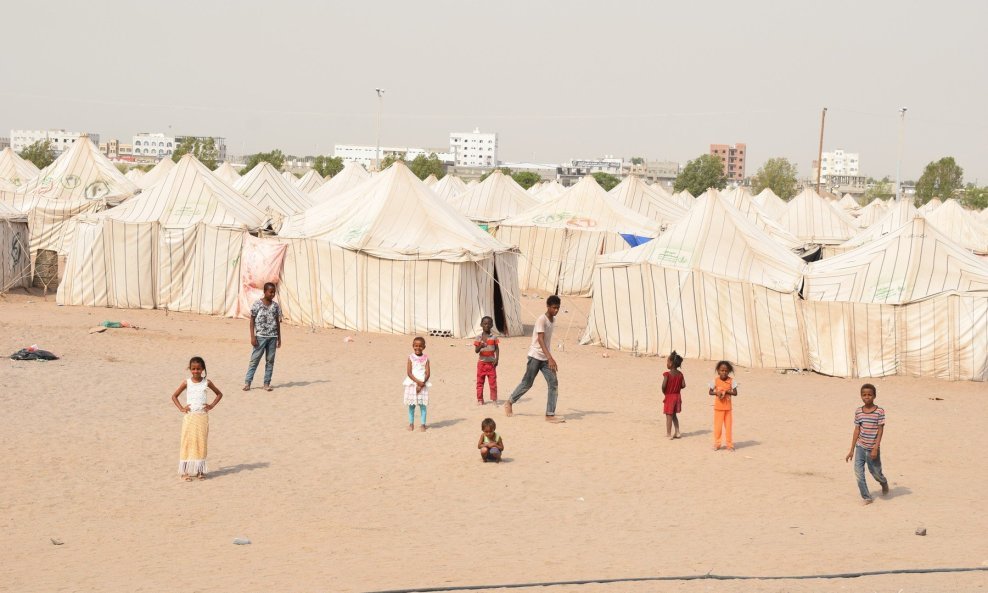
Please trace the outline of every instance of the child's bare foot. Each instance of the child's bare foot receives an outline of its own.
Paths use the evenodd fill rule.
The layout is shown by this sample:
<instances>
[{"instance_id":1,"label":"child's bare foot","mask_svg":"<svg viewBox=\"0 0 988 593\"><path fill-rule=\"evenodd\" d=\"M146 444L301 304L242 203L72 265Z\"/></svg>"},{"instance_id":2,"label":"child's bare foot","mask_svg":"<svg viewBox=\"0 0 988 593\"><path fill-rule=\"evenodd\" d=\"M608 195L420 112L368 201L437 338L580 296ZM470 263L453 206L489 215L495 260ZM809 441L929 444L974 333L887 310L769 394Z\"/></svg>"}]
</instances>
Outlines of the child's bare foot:
<instances>
[{"instance_id":1,"label":"child's bare foot","mask_svg":"<svg viewBox=\"0 0 988 593\"><path fill-rule=\"evenodd\" d=\"M713 448L714 451L719 451L721 447L718 445L714 445Z\"/></svg>"},{"instance_id":2,"label":"child's bare foot","mask_svg":"<svg viewBox=\"0 0 988 593\"><path fill-rule=\"evenodd\" d=\"M512 402L511 401L507 401L504 405L505 415L509 417L513 416Z\"/></svg>"},{"instance_id":3,"label":"child's bare foot","mask_svg":"<svg viewBox=\"0 0 988 593\"><path fill-rule=\"evenodd\" d=\"M264 390L270 392L273 390L272 386L268 384L265 384L263 387Z\"/></svg>"},{"instance_id":4,"label":"child's bare foot","mask_svg":"<svg viewBox=\"0 0 988 593\"><path fill-rule=\"evenodd\" d=\"M733 453L735 450L736 449L732 446L728 446L727 449L728 451Z\"/></svg>"},{"instance_id":5,"label":"child's bare foot","mask_svg":"<svg viewBox=\"0 0 988 593\"><path fill-rule=\"evenodd\" d=\"M425 424L421 425L419 429L421 432L425 432L427 429L427 425L423 425Z\"/></svg>"},{"instance_id":6,"label":"child's bare foot","mask_svg":"<svg viewBox=\"0 0 988 593\"><path fill-rule=\"evenodd\" d=\"M674 436L673 438L675 439L679 439L683 437L682 436L678 431Z\"/></svg>"},{"instance_id":7,"label":"child's bare foot","mask_svg":"<svg viewBox=\"0 0 988 593\"><path fill-rule=\"evenodd\" d=\"M484 404L485 403L481 400L477 400L476 405L479 406L483 406Z\"/></svg>"},{"instance_id":8,"label":"child's bare foot","mask_svg":"<svg viewBox=\"0 0 988 593\"><path fill-rule=\"evenodd\" d=\"M550 423L565 423L566 421L565 419L555 416L548 416L548 414L545 418L546 421Z\"/></svg>"},{"instance_id":9,"label":"child's bare foot","mask_svg":"<svg viewBox=\"0 0 988 593\"><path fill-rule=\"evenodd\" d=\"M887 482L882 484L881 485L882 496L888 496L890 492L889 484Z\"/></svg>"},{"instance_id":10,"label":"child's bare foot","mask_svg":"<svg viewBox=\"0 0 988 593\"><path fill-rule=\"evenodd\" d=\"M245 384L242 389L242 390L246 392L246 391L250 391L251 388L250 385Z\"/></svg>"},{"instance_id":11,"label":"child's bare foot","mask_svg":"<svg viewBox=\"0 0 988 593\"><path fill-rule=\"evenodd\" d=\"M408 431L412 431L414 430L414 426L413 424L409 424L407 428Z\"/></svg>"},{"instance_id":12,"label":"child's bare foot","mask_svg":"<svg viewBox=\"0 0 988 593\"><path fill-rule=\"evenodd\" d=\"M869 498L867 499L863 499L862 501L862 505L864 505L864 506L872 504L874 502L873 499Z\"/></svg>"},{"instance_id":13,"label":"child's bare foot","mask_svg":"<svg viewBox=\"0 0 988 593\"><path fill-rule=\"evenodd\" d=\"M182 474L179 478L183 481L190 482L192 479L192 477L187 474Z\"/></svg>"},{"instance_id":14,"label":"child's bare foot","mask_svg":"<svg viewBox=\"0 0 988 593\"><path fill-rule=\"evenodd\" d=\"M197 479L201 481L206 479L206 475L202 473L200 473L197 475Z\"/></svg>"}]
</instances>

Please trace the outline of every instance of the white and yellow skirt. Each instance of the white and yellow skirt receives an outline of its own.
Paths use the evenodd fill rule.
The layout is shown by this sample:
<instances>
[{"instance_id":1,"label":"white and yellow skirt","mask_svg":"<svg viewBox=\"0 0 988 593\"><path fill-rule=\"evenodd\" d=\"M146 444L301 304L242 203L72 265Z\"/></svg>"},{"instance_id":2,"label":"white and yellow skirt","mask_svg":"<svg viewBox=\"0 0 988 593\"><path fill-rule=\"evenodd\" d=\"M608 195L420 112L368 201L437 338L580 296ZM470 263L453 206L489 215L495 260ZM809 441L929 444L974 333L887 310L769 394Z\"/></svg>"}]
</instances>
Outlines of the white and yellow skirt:
<instances>
[{"instance_id":1,"label":"white and yellow skirt","mask_svg":"<svg viewBox=\"0 0 988 593\"><path fill-rule=\"evenodd\" d=\"M207 455L207 443L209 426L208 413L186 413L183 420L180 444L180 452L179 475L195 475L207 473L206 459Z\"/></svg>"}]
</instances>

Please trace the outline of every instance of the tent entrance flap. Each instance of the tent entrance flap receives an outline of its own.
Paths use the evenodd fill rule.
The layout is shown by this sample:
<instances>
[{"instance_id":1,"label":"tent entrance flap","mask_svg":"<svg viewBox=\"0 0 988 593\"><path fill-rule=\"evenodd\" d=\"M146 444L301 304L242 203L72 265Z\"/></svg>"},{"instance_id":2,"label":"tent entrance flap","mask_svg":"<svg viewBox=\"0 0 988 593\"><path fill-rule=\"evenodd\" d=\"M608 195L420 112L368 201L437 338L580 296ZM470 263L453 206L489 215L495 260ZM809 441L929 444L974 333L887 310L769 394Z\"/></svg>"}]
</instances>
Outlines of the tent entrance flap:
<instances>
[{"instance_id":1,"label":"tent entrance flap","mask_svg":"<svg viewBox=\"0 0 988 593\"><path fill-rule=\"evenodd\" d=\"M499 280L497 266L493 265L493 312L494 324L499 333L506 336L509 335L503 297L501 290L501 284Z\"/></svg>"}]
</instances>

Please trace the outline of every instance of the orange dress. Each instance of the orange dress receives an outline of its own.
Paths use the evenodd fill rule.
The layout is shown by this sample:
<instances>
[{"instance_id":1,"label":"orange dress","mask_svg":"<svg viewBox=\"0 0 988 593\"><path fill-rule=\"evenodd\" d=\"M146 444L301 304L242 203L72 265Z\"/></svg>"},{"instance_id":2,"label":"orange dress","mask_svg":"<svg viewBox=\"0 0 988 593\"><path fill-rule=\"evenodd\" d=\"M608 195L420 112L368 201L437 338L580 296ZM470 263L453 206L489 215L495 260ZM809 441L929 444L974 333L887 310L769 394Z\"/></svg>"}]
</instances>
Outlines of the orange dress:
<instances>
[{"instance_id":1,"label":"orange dress","mask_svg":"<svg viewBox=\"0 0 988 593\"><path fill-rule=\"evenodd\" d=\"M721 443L722 433L725 438L727 449L733 449L732 419L732 396L729 393L722 398L715 396L714 405L714 447L719 448ZM715 393L720 392L726 392L735 388L733 378L729 377L725 380L720 379L717 375L712 384L712 388Z\"/></svg>"}]
</instances>

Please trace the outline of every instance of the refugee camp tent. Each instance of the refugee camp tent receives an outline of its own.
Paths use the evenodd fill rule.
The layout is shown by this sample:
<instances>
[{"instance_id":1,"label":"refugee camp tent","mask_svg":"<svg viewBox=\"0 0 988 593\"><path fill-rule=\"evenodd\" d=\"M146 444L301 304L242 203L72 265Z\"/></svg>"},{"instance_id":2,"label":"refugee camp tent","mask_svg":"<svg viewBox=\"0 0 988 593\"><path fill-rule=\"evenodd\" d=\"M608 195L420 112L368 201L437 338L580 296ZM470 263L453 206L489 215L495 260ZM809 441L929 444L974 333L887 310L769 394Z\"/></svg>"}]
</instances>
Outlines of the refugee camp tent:
<instances>
[{"instance_id":1,"label":"refugee camp tent","mask_svg":"<svg viewBox=\"0 0 988 593\"><path fill-rule=\"evenodd\" d=\"M691 208L695 200L695 198L689 191L684 190L677 192L672 194L672 197L684 207L688 209Z\"/></svg>"},{"instance_id":2,"label":"refugee camp tent","mask_svg":"<svg viewBox=\"0 0 988 593\"><path fill-rule=\"evenodd\" d=\"M30 286L32 278L29 247L29 233L26 214L0 203L0 293L5 292L13 288Z\"/></svg>"},{"instance_id":3,"label":"refugee camp tent","mask_svg":"<svg viewBox=\"0 0 988 593\"><path fill-rule=\"evenodd\" d=\"M325 183L325 179L314 169L309 169L296 183L296 187L302 192L307 195L311 193L320 187Z\"/></svg>"},{"instance_id":4,"label":"refugee camp tent","mask_svg":"<svg viewBox=\"0 0 988 593\"><path fill-rule=\"evenodd\" d=\"M134 181L137 186L144 190L163 180L175 165L174 161L170 158L162 158L154 167Z\"/></svg>"},{"instance_id":5,"label":"refugee camp tent","mask_svg":"<svg viewBox=\"0 0 988 593\"><path fill-rule=\"evenodd\" d=\"M462 215L479 224L486 230L503 220L536 206L539 202L529 194L509 176L504 174L499 170L494 170L483 182L446 201Z\"/></svg>"},{"instance_id":6,"label":"refugee camp tent","mask_svg":"<svg viewBox=\"0 0 988 593\"><path fill-rule=\"evenodd\" d=\"M539 201L544 202L550 200L564 192L567 188L562 185L558 180L551 180L541 186L537 195Z\"/></svg>"},{"instance_id":7,"label":"refugee camp tent","mask_svg":"<svg viewBox=\"0 0 988 593\"><path fill-rule=\"evenodd\" d=\"M237 170L228 162L223 162L213 173L213 174L232 187L241 176Z\"/></svg>"},{"instance_id":8,"label":"refugee camp tent","mask_svg":"<svg viewBox=\"0 0 988 593\"><path fill-rule=\"evenodd\" d=\"M756 205L753 198L745 188L733 188L719 193L746 218L778 243L802 257L807 251L807 243L799 239L783 227L779 223L772 220ZM719 191L712 188L705 193L716 193Z\"/></svg>"},{"instance_id":9,"label":"refugee camp tent","mask_svg":"<svg viewBox=\"0 0 988 593\"><path fill-rule=\"evenodd\" d=\"M917 210L908 199L889 204L887 214L866 229L860 232L851 239L838 245L827 246L825 255L828 257L844 253L869 243L888 234L911 221L917 215Z\"/></svg>"},{"instance_id":10,"label":"refugee camp tent","mask_svg":"<svg viewBox=\"0 0 988 593\"><path fill-rule=\"evenodd\" d=\"M540 181L534 184L525 191L531 195L531 196L536 197L539 192L542 189L543 183Z\"/></svg>"},{"instance_id":11,"label":"refugee camp tent","mask_svg":"<svg viewBox=\"0 0 988 593\"><path fill-rule=\"evenodd\" d=\"M434 186L438 181L437 177L435 175L430 173L423 181L426 185L430 187L430 188Z\"/></svg>"},{"instance_id":12,"label":"refugee camp tent","mask_svg":"<svg viewBox=\"0 0 988 593\"><path fill-rule=\"evenodd\" d=\"M776 222L802 242L826 245L839 244L853 237L859 230L853 219L807 187L788 203L785 212Z\"/></svg>"},{"instance_id":13,"label":"refugee camp tent","mask_svg":"<svg viewBox=\"0 0 988 593\"><path fill-rule=\"evenodd\" d=\"M298 183L299 178L289 171L285 171L280 174L285 181L294 186Z\"/></svg>"},{"instance_id":14,"label":"refugee camp tent","mask_svg":"<svg viewBox=\"0 0 988 593\"><path fill-rule=\"evenodd\" d=\"M929 222L939 230L949 235L952 239L963 247L979 255L988 255L988 226L976 217L973 212L966 210L954 199L948 199L934 210L923 215Z\"/></svg>"},{"instance_id":15,"label":"refugee camp tent","mask_svg":"<svg viewBox=\"0 0 988 593\"><path fill-rule=\"evenodd\" d=\"M218 179L191 154L186 154L162 181L119 207L81 219L58 293L58 304L134 308L157 308L206 314L223 315L232 308L238 297L239 262L246 232L259 230L268 225L269 216L232 188Z\"/></svg>"},{"instance_id":16,"label":"refugee camp tent","mask_svg":"<svg viewBox=\"0 0 988 593\"><path fill-rule=\"evenodd\" d=\"M784 213L788 203L774 193L771 189L767 187L754 197L753 201L765 214L769 219L776 220Z\"/></svg>"},{"instance_id":17,"label":"refugee camp tent","mask_svg":"<svg viewBox=\"0 0 988 593\"><path fill-rule=\"evenodd\" d=\"M871 226L883 218L890 211L889 206L885 201L879 198L874 198L872 201L858 211L857 220L858 226L865 229Z\"/></svg>"},{"instance_id":18,"label":"refugee camp tent","mask_svg":"<svg viewBox=\"0 0 988 593\"><path fill-rule=\"evenodd\" d=\"M636 245L658 235L660 231L659 224L623 206L599 186L592 176L586 176L563 193L524 212L501 222L495 231L495 236L504 243L520 248L522 258L519 281L521 290L535 290L563 295L586 296L590 295L594 260L597 255L625 249L630 245Z\"/></svg>"},{"instance_id":19,"label":"refugee camp tent","mask_svg":"<svg viewBox=\"0 0 988 593\"><path fill-rule=\"evenodd\" d=\"M133 168L128 170L125 177L135 183L146 174L143 170L137 168Z\"/></svg>"},{"instance_id":20,"label":"refugee camp tent","mask_svg":"<svg viewBox=\"0 0 988 593\"><path fill-rule=\"evenodd\" d=\"M522 332L517 274L517 253L493 238L438 197L402 163L398 161L366 183L298 215L288 217L277 240L288 244L280 286L279 296L286 318L302 325L399 334L463 337L475 335L483 315L492 315L499 330L513 336Z\"/></svg>"},{"instance_id":21,"label":"refugee camp tent","mask_svg":"<svg viewBox=\"0 0 988 593\"><path fill-rule=\"evenodd\" d=\"M26 160L21 157L9 147L0 150L0 191L15 191L39 174L39 169L30 161Z\"/></svg>"},{"instance_id":22,"label":"refugee camp tent","mask_svg":"<svg viewBox=\"0 0 988 593\"><path fill-rule=\"evenodd\" d=\"M684 217L688 210L672 199L670 195L659 187L648 185L638 177L634 175L629 175L617 185L608 192L615 200L631 210L659 223L661 229Z\"/></svg>"},{"instance_id":23,"label":"refugee camp tent","mask_svg":"<svg viewBox=\"0 0 988 593\"><path fill-rule=\"evenodd\" d=\"M810 264L804 276L802 311L807 339L810 368L824 374L845 377L878 377L890 375L923 376L954 380L988 380L988 264L959 245L923 217L917 215L901 226L848 252Z\"/></svg>"},{"instance_id":24,"label":"refugee camp tent","mask_svg":"<svg viewBox=\"0 0 988 593\"><path fill-rule=\"evenodd\" d=\"M805 263L743 216L716 190L703 193L684 218L670 226L657 238L641 246L599 257L593 273L593 299L587 328L580 342L646 354L666 355L674 349L687 358L712 360L725 359L746 367L804 368L805 362L802 332L799 323L798 292Z\"/></svg>"},{"instance_id":25,"label":"refugee camp tent","mask_svg":"<svg viewBox=\"0 0 988 593\"><path fill-rule=\"evenodd\" d=\"M943 203L940 198L934 197L929 201L918 208L919 213L924 215L934 211Z\"/></svg>"},{"instance_id":26,"label":"refugee camp tent","mask_svg":"<svg viewBox=\"0 0 988 593\"><path fill-rule=\"evenodd\" d=\"M357 162L349 161L344 164L344 168L339 173L328 180L319 188L308 195L313 204L317 204L324 202L352 189L370 179L371 175Z\"/></svg>"},{"instance_id":27,"label":"refugee camp tent","mask_svg":"<svg viewBox=\"0 0 988 593\"><path fill-rule=\"evenodd\" d=\"M467 186L459 177L452 175L446 175L430 188L443 200L449 202L454 198L466 192Z\"/></svg>"},{"instance_id":28,"label":"refugee camp tent","mask_svg":"<svg viewBox=\"0 0 988 593\"><path fill-rule=\"evenodd\" d=\"M854 197L847 193L841 199L837 201L837 206L846 212L850 213L861 209L861 205Z\"/></svg>"},{"instance_id":29,"label":"refugee camp tent","mask_svg":"<svg viewBox=\"0 0 988 593\"><path fill-rule=\"evenodd\" d=\"M285 216L302 212L313 205L311 199L297 188L294 182L298 180L292 176L292 182L281 176L274 166L266 162L261 162L235 182L233 187L257 207L268 213L277 226L278 221Z\"/></svg>"}]
</instances>

